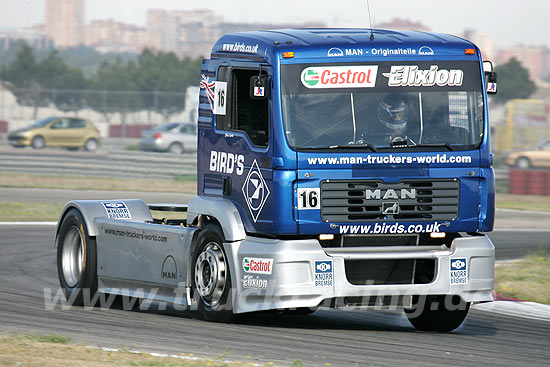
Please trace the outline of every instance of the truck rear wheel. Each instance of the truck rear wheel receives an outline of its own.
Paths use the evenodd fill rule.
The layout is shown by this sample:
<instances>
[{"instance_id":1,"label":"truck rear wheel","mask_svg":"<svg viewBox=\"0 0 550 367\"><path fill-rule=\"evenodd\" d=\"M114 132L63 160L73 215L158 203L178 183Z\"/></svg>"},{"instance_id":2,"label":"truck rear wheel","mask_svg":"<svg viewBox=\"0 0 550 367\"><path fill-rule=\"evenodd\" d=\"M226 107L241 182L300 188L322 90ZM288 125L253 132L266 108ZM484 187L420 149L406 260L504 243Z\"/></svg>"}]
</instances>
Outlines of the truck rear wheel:
<instances>
[{"instance_id":1,"label":"truck rear wheel","mask_svg":"<svg viewBox=\"0 0 550 367\"><path fill-rule=\"evenodd\" d=\"M415 297L414 306L412 309L406 309L405 312L411 324L417 329L423 331L430 331L449 332L459 327L465 319L469 310L470 303L464 302L460 297L456 296L425 296Z\"/></svg>"},{"instance_id":2,"label":"truck rear wheel","mask_svg":"<svg viewBox=\"0 0 550 367\"><path fill-rule=\"evenodd\" d=\"M94 306L97 291L96 248L96 239L89 236L84 218L77 209L71 209L64 217L61 224L58 236L57 245L57 264L59 281L69 304L79 306Z\"/></svg>"},{"instance_id":3,"label":"truck rear wheel","mask_svg":"<svg viewBox=\"0 0 550 367\"><path fill-rule=\"evenodd\" d=\"M194 253L192 264L193 268L193 289L194 297L198 305L198 310L204 320L219 322L230 322L234 317L231 305L231 283L229 267L223 248L224 237L221 229L218 225L212 224L208 224L201 232L198 237L196 250Z\"/></svg>"}]
</instances>

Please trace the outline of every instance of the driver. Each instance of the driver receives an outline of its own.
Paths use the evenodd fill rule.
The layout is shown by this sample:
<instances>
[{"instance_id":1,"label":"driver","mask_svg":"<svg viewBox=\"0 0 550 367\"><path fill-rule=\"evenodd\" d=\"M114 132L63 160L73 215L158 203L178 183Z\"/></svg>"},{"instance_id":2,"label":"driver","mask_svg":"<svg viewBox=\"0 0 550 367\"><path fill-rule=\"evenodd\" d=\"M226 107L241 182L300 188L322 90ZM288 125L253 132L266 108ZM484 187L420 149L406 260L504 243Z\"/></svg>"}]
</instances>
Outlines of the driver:
<instances>
[{"instance_id":1,"label":"driver","mask_svg":"<svg viewBox=\"0 0 550 367\"><path fill-rule=\"evenodd\" d=\"M367 127L361 137L359 143L369 143L375 145L379 145L398 144L402 142L404 144L413 143L407 136L408 128L408 123L409 107L404 97L399 93L393 93L385 96L379 100L377 107L377 117L374 126Z\"/></svg>"}]
</instances>

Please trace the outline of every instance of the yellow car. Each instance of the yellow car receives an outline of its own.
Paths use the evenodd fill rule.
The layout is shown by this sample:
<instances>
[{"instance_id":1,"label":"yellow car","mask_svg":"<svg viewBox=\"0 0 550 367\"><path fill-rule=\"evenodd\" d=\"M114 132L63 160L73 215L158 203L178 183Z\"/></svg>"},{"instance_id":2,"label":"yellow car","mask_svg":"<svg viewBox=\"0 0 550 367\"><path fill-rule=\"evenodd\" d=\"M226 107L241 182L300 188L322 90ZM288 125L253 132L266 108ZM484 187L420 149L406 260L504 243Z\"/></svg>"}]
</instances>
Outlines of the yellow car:
<instances>
[{"instance_id":1,"label":"yellow car","mask_svg":"<svg viewBox=\"0 0 550 367\"><path fill-rule=\"evenodd\" d=\"M533 167L550 167L550 140L543 140L534 147L528 149L506 152L503 158L505 164L511 166L515 166L521 169L527 169Z\"/></svg>"},{"instance_id":2,"label":"yellow car","mask_svg":"<svg viewBox=\"0 0 550 367\"><path fill-rule=\"evenodd\" d=\"M80 118L64 117L50 117L36 122L32 125L26 128L16 130L9 133L7 138L9 143L13 146L18 147L31 146L36 149L40 149L46 146L65 147L71 149L77 149L82 147L88 151L94 151L98 149L100 141L100 136L99 131L88 121Z\"/></svg>"}]
</instances>

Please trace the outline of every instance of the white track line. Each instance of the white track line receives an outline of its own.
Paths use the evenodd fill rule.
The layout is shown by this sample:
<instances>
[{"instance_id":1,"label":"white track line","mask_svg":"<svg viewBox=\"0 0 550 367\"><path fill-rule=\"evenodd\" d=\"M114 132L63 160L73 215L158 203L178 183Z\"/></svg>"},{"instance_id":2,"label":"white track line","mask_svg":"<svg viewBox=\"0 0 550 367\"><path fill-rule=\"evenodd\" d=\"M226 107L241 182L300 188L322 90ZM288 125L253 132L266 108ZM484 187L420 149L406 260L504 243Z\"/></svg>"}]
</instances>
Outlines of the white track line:
<instances>
[{"instance_id":1,"label":"white track line","mask_svg":"<svg viewBox=\"0 0 550 367\"><path fill-rule=\"evenodd\" d=\"M550 305L546 305L538 303L532 302L504 301L496 301L494 302L479 304L472 306L477 310L478 310L511 316L532 319L541 320L550 322Z\"/></svg>"}]
</instances>

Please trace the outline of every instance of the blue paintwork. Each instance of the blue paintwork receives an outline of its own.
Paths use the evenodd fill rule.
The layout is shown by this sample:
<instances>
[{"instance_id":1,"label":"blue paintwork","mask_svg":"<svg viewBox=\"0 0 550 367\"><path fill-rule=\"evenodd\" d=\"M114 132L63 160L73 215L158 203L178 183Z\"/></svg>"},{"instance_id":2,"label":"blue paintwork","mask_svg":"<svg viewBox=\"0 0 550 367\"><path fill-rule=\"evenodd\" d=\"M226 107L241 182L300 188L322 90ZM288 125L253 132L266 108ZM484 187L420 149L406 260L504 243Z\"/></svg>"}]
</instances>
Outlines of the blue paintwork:
<instances>
[{"instance_id":1,"label":"blue paintwork","mask_svg":"<svg viewBox=\"0 0 550 367\"><path fill-rule=\"evenodd\" d=\"M454 36L412 31L374 30L375 40L370 42L370 29L288 29L286 30L250 32L225 35L214 45L210 59L204 60L202 73L216 81L218 66L252 65L266 67L271 78L269 143L267 148L254 147L243 132L218 130L204 88L200 93L199 118L198 195L211 196L222 196L222 176L231 176L232 190L228 198L234 202L243 220L247 232L266 235L313 235L321 233L338 233L338 228L331 228L330 224L321 222L319 210L297 211L296 187L318 187L321 179L364 179L375 178L390 182L406 178L456 178L460 180L460 217L439 230L449 232L468 231L492 231L494 219L494 174L491 166L489 133L485 134L478 150L450 152L443 148L440 152L391 153L383 152L377 153L363 152L331 153L297 152L289 147L282 125L280 71L281 64L353 62L410 61L478 61L482 70L482 62L479 49L470 42ZM367 156L432 156L439 153L447 156L464 155L471 157L471 164L451 164L407 165L407 169L400 169L399 165L378 165L375 170L356 165L309 165L306 159L314 157ZM242 188L255 160L270 192L256 222L246 204ZM244 170L241 175L212 172L209 167L211 151L223 152L244 155ZM402 49L415 54L382 56L385 49ZM355 53L360 55L328 56L328 50L335 47L345 53ZM484 131L489 132L486 94L484 90L485 110ZM419 50L427 45L434 54L419 54ZM232 45L253 52L230 51L228 45ZM282 59L282 52L295 52L294 58ZM475 55L464 55L465 48L475 49ZM401 222L407 225L415 225L421 222ZM306 179L305 172L314 175ZM483 85L485 80L481 74Z\"/></svg>"}]
</instances>

